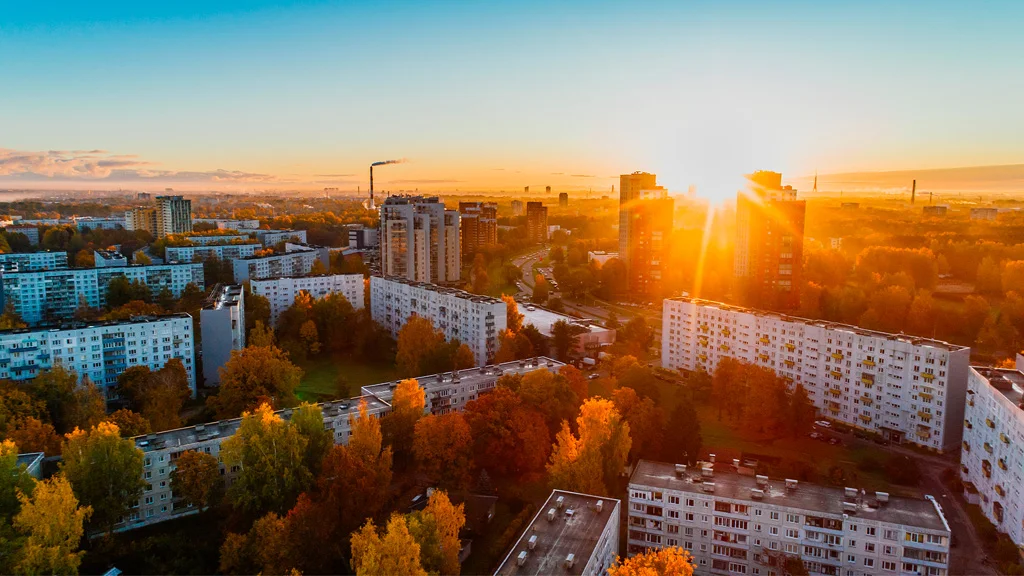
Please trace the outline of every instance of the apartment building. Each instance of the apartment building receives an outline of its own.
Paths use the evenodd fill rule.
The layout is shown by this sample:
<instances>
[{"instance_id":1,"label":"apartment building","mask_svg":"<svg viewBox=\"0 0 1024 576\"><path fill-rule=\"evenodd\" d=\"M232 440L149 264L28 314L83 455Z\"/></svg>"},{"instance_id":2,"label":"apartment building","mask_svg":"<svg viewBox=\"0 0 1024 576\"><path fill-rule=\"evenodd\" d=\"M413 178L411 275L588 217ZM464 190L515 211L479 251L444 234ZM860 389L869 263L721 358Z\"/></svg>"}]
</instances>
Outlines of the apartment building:
<instances>
[{"instance_id":1,"label":"apartment building","mask_svg":"<svg viewBox=\"0 0 1024 576\"><path fill-rule=\"evenodd\" d=\"M619 236L619 259L626 265L630 294L643 299L662 295L664 275L663 265L667 254L669 239L674 227L674 200L668 196L668 190L656 184L656 175L643 172L620 175Z\"/></svg>"},{"instance_id":2,"label":"apartment building","mask_svg":"<svg viewBox=\"0 0 1024 576\"><path fill-rule=\"evenodd\" d=\"M327 247L313 244L296 242L286 242L284 247L286 252L293 252L311 250L317 252L317 258L323 266L325 271L330 270L332 249Z\"/></svg>"},{"instance_id":3,"label":"apartment building","mask_svg":"<svg viewBox=\"0 0 1024 576\"><path fill-rule=\"evenodd\" d=\"M270 322L275 327L279 316L293 304L297 295L301 292L307 292L315 301L330 294L341 293L355 309L362 309L364 305L364 279L362 274L324 274L318 275L257 280L250 281L252 292L268 299L270 306Z\"/></svg>"},{"instance_id":4,"label":"apartment building","mask_svg":"<svg viewBox=\"0 0 1024 576\"><path fill-rule=\"evenodd\" d=\"M945 576L948 572L951 529L938 502L931 495L921 499L897 497L883 492L866 493L856 488L839 488L737 473L735 468L704 462L695 470L686 466L641 460L632 474L628 489L627 552L630 556L665 546L680 546L692 552L697 576L736 574L767 576L788 574L787 563L799 559L810 575L851 576L910 575Z\"/></svg>"},{"instance_id":5,"label":"apartment building","mask_svg":"<svg viewBox=\"0 0 1024 576\"><path fill-rule=\"evenodd\" d=\"M486 365L497 351L499 333L506 328L506 305L502 300L436 285L409 281L398 277L374 277L370 279L371 314L374 321L386 328L395 339L410 316L415 314L429 319L437 329L441 331L449 341L456 339L469 346L480 366Z\"/></svg>"},{"instance_id":6,"label":"apartment building","mask_svg":"<svg viewBox=\"0 0 1024 576\"><path fill-rule=\"evenodd\" d=\"M106 306L106 293L109 282L115 277L124 276L130 281L138 281L148 286L154 295L165 287L177 298L189 283L195 284L199 289L205 289L202 263L186 264L136 265L105 268L101 267L29 272L5 272L2 276L3 295L0 306L10 302L24 321L32 325L47 321L62 321L72 318L82 298L90 307L101 308Z\"/></svg>"},{"instance_id":7,"label":"apartment building","mask_svg":"<svg viewBox=\"0 0 1024 576\"><path fill-rule=\"evenodd\" d=\"M170 477L178 458L186 451L193 450L219 456L221 443L235 433L242 420L235 418L151 434L133 438L137 447L144 453L144 467L143 478L146 484L143 495L127 515L115 526L117 531L129 530L198 512L172 494ZM425 376L418 379L425 389L428 400L427 412L444 413L453 409L460 410L466 402L493 388L503 374L523 374L542 369L557 371L563 364L551 359L541 357L440 375ZM384 416L390 409L390 398L399 381L364 387L360 397L320 403L326 429L331 431L336 444L346 444L351 433L349 418L357 416L360 403L366 401L369 414L376 417ZM230 485L239 470L221 463L221 471L226 483ZM291 408L275 412L287 421L292 415Z\"/></svg>"},{"instance_id":8,"label":"apartment building","mask_svg":"<svg viewBox=\"0 0 1024 576\"><path fill-rule=\"evenodd\" d=\"M954 450L960 446L970 349L940 341L899 334L870 331L855 326L805 319L686 297L663 300L662 359L665 368L713 373L720 359L730 357L772 369L792 385L803 384L818 411L827 418L877 434L893 442L909 443L937 451Z\"/></svg>"},{"instance_id":9,"label":"apartment building","mask_svg":"<svg viewBox=\"0 0 1024 576\"><path fill-rule=\"evenodd\" d=\"M174 234L185 234L192 232L191 200L184 199L181 195L173 196L156 196L156 237L163 237Z\"/></svg>"},{"instance_id":10,"label":"apartment building","mask_svg":"<svg viewBox=\"0 0 1024 576\"><path fill-rule=\"evenodd\" d=\"M200 246L168 246L165 250L165 258L167 262L201 262L213 258L224 260L232 260L252 257L258 249L263 249L259 243L238 243L236 244L224 244Z\"/></svg>"},{"instance_id":11,"label":"apartment building","mask_svg":"<svg viewBox=\"0 0 1024 576\"><path fill-rule=\"evenodd\" d=\"M522 200L512 200L511 203L512 216L521 216L525 214L524 203ZM528 192L528 186L527 189Z\"/></svg>"},{"instance_id":12,"label":"apartment building","mask_svg":"<svg viewBox=\"0 0 1024 576\"><path fill-rule=\"evenodd\" d=\"M271 247L282 242L286 242L307 243L307 234L305 230L271 230L257 229L251 231L264 247Z\"/></svg>"},{"instance_id":13,"label":"apartment building","mask_svg":"<svg viewBox=\"0 0 1024 576\"><path fill-rule=\"evenodd\" d=\"M617 331L603 326L591 319L573 317L533 304L519 307L519 313L523 316L522 325L532 325L543 335L550 338L553 336L553 328L556 323L563 322L578 327L582 332L576 336L575 345L569 352L576 356L597 358L602 347L614 344Z\"/></svg>"},{"instance_id":14,"label":"apartment building","mask_svg":"<svg viewBox=\"0 0 1024 576\"><path fill-rule=\"evenodd\" d=\"M379 230L376 228L358 228L348 230L348 246L353 249L361 250L373 248L379 245Z\"/></svg>"},{"instance_id":15,"label":"apartment building","mask_svg":"<svg viewBox=\"0 0 1024 576\"><path fill-rule=\"evenodd\" d=\"M180 359L188 374L190 387L194 396L196 383L194 367L193 322L189 314L173 314L167 316L135 318L131 320L88 323L71 323L0 331L0 379L19 381L31 380L58 363L78 374L81 379L87 377L106 393L108 399L114 398L117 378L125 369L136 366L145 366L158 371L171 357Z\"/></svg>"},{"instance_id":16,"label":"apartment building","mask_svg":"<svg viewBox=\"0 0 1024 576\"><path fill-rule=\"evenodd\" d=\"M313 265L319 259L319 252L307 249L261 256L256 255L245 258L236 259L232 261L234 281L239 284L249 280L305 275L309 273Z\"/></svg>"},{"instance_id":17,"label":"apartment building","mask_svg":"<svg viewBox=\"0 0 1024 576\"><path fill-rule=\"evenodd\" d=\"M252 242L253 238L247 234L215 234L193 233L184 236L184 240L186 240L195 246L231 245L232 244L243 244Z\"/></svg>"},{"instance_id":18,"label":"apartment building","mask_svg":"<svg viewBox=\"0 0 1024 576\"><path fill-rule=\"evenodd\" d=\"M531 201L526 203L527 233L527 239L531 242L541 244L547 242L548 238L548 226L547 222L548 214L548 208L540 201Z\"/></svg>"},{"instance_id":19,"label":"apartment building","mask_svg":"<svg viewBox=\"0 0 1024 576\"><path fill-rule=\"evenodd\" d=\"M234 219L212 218L194 218L192 223L210 224L216 226L220 230L254 230L260 228L260 223L258 219Z\"/></svg>"},{"instance_id":20,"label":"apartment building","mask_svg":"<svg viewBox=\"0 0 1024 576\"><path fill-rule=\"evenodd\" d=\"M98 268L124 267L128 265L128 259L122 254L115 250L94 250L94 266Z\"/></svg>"},{"instance_id":21,"label":"apartment building","mask_svg":"<svg viewBox=\"0 0 1024 576\"><path fill-rule=\"evenodd\" d=\"M561 490L553 490L501 563L494 575L545 576L555 574L567 574L577 576L603 576L615 561L619 547L620 500Z\"/></svg>"},{"instance_id":22,"label":"apartment building","mask_svg":"<svg viewBox=\"0 0 1024 576\"><path fill-rule=\"evenodd\" d=\"M412 281L427 282L438 284L458 282L461 277L460 226L459 212L447 209L438 197L406 196L391 196L380 207L380 236L381 272L387 276L400 276Z\"/></svg>"},{"instance_id":23,"label":"apartment building","mask_svg":"<svg viewBox=\"0 0 1024 576\"><path fill-rule=\"evenodd\" d=\"M16 224L14 225L9 225L4 227L4 231L9 234L17 233L25 235L32 246L38 246L40 241L39 226L20 224Z\"/></svg>"},{"instance_id":24,"label":"apartment building","mask_svg":"<svg viewBox=\"0 0 1024 576\"><path fill-rule=\"evenodd\" d=\"M1018 547L1024 545L1024 499L1021 488L1024 483L1024 400L1024 373L1014 369L971 367L969 372L962 447L960 459L965 498L980 507L984 514L1001 532L1006 533Z\"/></svg>"},{"instance_id":25,"label":"apartment building","mask_svg":"<svg viewBox=\"0 0 1024 576\"><path fill-rule=\"evenodd\" d=\"M132 231L145 231L157 237L157 209L150 207L135 207L125 211L125 229Z\"/></svg>"},{"instance_id":26,"label":"apartment building","mask_svg":"<svg viewBox=\"0 0 1024 576\"><path fill-rule=\"evenodd\" d=\"M475 254L483 248L497 244L497 204L492 202L460 202L459 205L462 260L469 263Z\"/></svg>"},{"instance_id":27,"label":"apartment building","mask_svg":"<svg viewBox=\"0 0 1024 576\"><path fill-rule=\"evenodd\" d=\"M74 217L69 219L69 224L73 225L78 229L82 231L100 229L108 230L121 229L125 228L125 218L121 217Z\"/></svg>"},{"instance_id":28,"label":"apartment building","mask_svg":"<svg viewBox=\"0 0 1024 576\"><path fill-rule=\"evenodd\" d=\"M211 292L200 312L200 322L204 381L207 386L219 384L220 380L219 369L229 361L232 351L244 349L246 336L244 291L241 285L224 285L218 284Z\"/></svg>"},{"instance_id":29,"label":"apartment building","mask_svg":"<svg viewBox=\"0 0 1024 576\"><path fill-rule=\"evenodd\" d=\"M15 269L19 271L34 271L68 269L68 257L67 252L61 251L41 251L43 252L25 253L6 253L0 254L0 265L8 266L13 265L17 266L9 269Z\"/></svg>"}]
</instances>

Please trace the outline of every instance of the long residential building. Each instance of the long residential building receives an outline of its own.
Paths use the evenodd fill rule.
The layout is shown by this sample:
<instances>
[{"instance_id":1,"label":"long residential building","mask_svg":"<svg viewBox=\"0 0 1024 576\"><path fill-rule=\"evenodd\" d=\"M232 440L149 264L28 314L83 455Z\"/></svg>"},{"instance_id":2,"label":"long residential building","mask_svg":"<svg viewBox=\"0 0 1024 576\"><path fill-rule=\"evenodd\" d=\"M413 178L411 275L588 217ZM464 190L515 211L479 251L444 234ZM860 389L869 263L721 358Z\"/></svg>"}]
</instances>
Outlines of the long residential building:
<instances>
[{"instance_id":1,"label":"long residential building","mask_svg":"<svg viewBox=\"0 0 1024 576\"><path fill-rule=\"evenodd\" d=\"M73 323L0 331L0 379L18 381L30 380L59 363L66 368L75 371L80 378L87 378L106 392L107 399L114 398L117 378L125 369L136 366L146 366L153 370L161 369L171 357L180 359L188 374L190 388L194 396L196 382L194 365L193 322L189 314L174 314L166 316L135 318L131 320L89 323Z\"/></svg>"},{"instance_id":2,"label":"long residential building","mask_svg":"<svg viewBox=\"0 0 1024 576\"><path fill-rule=\"evenodd\" d=\"M321 255L315 250L306 249L282 253L277 253L261 256L256 255L245 258L236 259L232 261L234 281L239 284L245 281L261 279L304 275L309 273L313 265Z\"/></svg>"},{"instance_id":3,"label":"long residential building","mask_svg":"<svg viewBox=\"0 0 1024 576\"><path fill-rule=\"evenodd\" d=\"M307 243L307 232L304 230L277 230L257 229L250 232L262 243L264 247L271 247L281 242Z\"/></svg>"},{"instance_id":4,"label":"long residential building","mask_svg":"<svg viewBox=\"0 0 1024 576\"><path fill-rule=\"evenodd\" d=\"M208 386L220 383L220 370L230 359L232 351L239 350L245 347L245 310L244 291L242 285L217 285L211 292L200 313L200 321L204 383Z\"/></svg>"},{"instance_id":5,"label":"long residential building","mask_svg":"<svg viewBox=\"0 0 1024 576\"><path fill-rule=\"evenodd\" d=\"M663 300L662 361L666 368L713 373L721 358L734 358L771 369L792 385L803 384L819 412L830 419L878 434L892 442L909 443L937 451L954 450L960 446L970 348L918 337L867 330L855 326L800 318L686 297Z\"/></svg>"},{"instance_id":6,"label":"long residential building","mask_svg":"<svg viewBox=\"0 0 1024 576\"><path fill-rule=\"evenodd\" d=\"M324 274L318 275L257 280L251 280L250 285L253 293L267 298L270 304L270 322L275 327L279 316L293 304L297 295L301 292L306 292L314 299L320 299L330 294L341 293L355 309L364 309L364 279L362 274Z\"/></svg>"},{"instance_id":7,"label":"long residential building","mask_svg":"<svg viewBox=\"0 0 1024 576\"><path fill-rule=\"evenodd\" d=\"M72 318L82 298L90 307L99 308L106 306L107 288L111 279L122 276L131 281L138 281L148 286L154 295L166 287L178 298L189 283L195 284L200 290L204 289L204 276L202 263L189 263L185 264L140 265L109 267L80 268L31 272L7 272L2 275L3 296L1 304L10 303L25 322L35 324L46 321L61 321Z\"/></svg>"},{"instance_id":8,"label":"long residential building","mask_svg":"<svg viewBox=\"0 0 1024 576\"><path fill-rule=\"evenodd\" d=\"M195 508L183 502L171 491L171 476L178 458L186 451L193 450L219 457L221 442L235 434L242 420L235 418L146 435L133 438L137 447L144 452L144 478L146 485L143 495L131 509L131 513L116 524L115 530L122 531L134 529L197 512ZM494 388L498 379L504 374L523 374L542 369L557 371L563 364L544 356L530 359L418 378L428 400L425 413L441 414L462 409L465 403ZM360 397L320 403L326 430L330 431L336 444L347 444L351 431L349 418L357 415L360 403L365 400L370 416L381 417L389 411L391 396L399 381L390 382L364 387ZM219 471L229 486L238 473L238 467L230 467L221 462ZM284 420L291 417L292 409L276 411Z\"/></svg>"},{"instance_id":9,"label":"long residential building","mask_svg":"<svg viewBox=\"0 0 1024 576\"><path fill-rule=\"evenodd\" d=\"M381 258L381 271L383 275L403 277L412 281L440 284L458 282L461 276L460 217L458 211L445 209L444 203L438 197L404 196L391 196L381 205L379 242Z\"/></svg>"},{"instance_id":10,"label":"long residential building","mask_svg":"<svg viewBox=\"0 0 1024 576\"><path fill-rule=\"evenodd\" d=\"M263 249L259 243L235 243L233 244L223 244L200 246L168 246L165 250L165 258L167 262L200 262L212 258L223 260L231 260L252 257L258 249Z\"/></svg>"},{"instance_id":11,"label":"long residential building","mask_svg":"<svg viewBox=\"0 0 1024 576\"><path fill-rule=\"evenodd\" d=\"M215 225L219 230L235 230L258 229L260 225L259 219L236 219L214 218L193 218L193 224L199 223Z\"/></svg>"},{"instance_id":12,"label":"long residential building","mask_svg":"<svg viewBox=\"0 0 1024 576\"><path fill-rule=\"evenodd\" d=\"M951 531L940 504L930 495L922 499L898 497L882 492L867 493L853 487L839 488L737 473L735 469L704 462L697 470L678 465L641 460L631 475L628 491L627 552L630 556L666 546L681 546L694 555L696 575L759 574L763 576L789 574L787 563L798 559L811 576L857 576L902 575L944 576L948 573Z\"/></svg>"},{"instance_id":13,"label":"long residential building","mask_svg":"<svg viewBox=\"0 0 1024 576\"><path fill-rule=\"evenodd\" d=\"M4 265L15 264L19 272L64 269L68 269L68 254L64 251L40 251L42 252L22 253L4 253L0 254L0 264Z\"/></svg>"},{"instance_id":14,"label":"long residential building","mask_svg":"<svg viewBox=\"0 0 1024 576\"><path fill-rule=\"evenodd\" d=\"M986 517L1002 532L1007 534L1018 547L1024 546L1024 496L1021 491L1024 484L1024 388L1024 373L1014 369L970 367L960 462L965 497L968 501L978 505Z\"/></svg>"},{"instance_id":15,"label":"long residential building","mask_svg":"<svg viewBox=\"0 0 1024 576\"><path fill-rule=\"evenodd\" d=\"M205 233L193 233L183 236L183 239L196 246L226 245L229 244L244 244L252 241L252 237L247 234L227 234Z\"/></svg>"},{"instance_id":16,"label":"long residential building","mask_svg":"<svg viewBox=\"0 0 1024 576\"><path fill-rule=\"evenodd\" d=\"M502 300L436 285L409 281L403 278L373 276L370 280L372 318L390 332L395 339L410 316L415 315L429 319L437 329L444 333L447 340L457 339L472 350L478 365L486 365L497 351L499 333L506 329L506 305Z\"/></svg>"}]
</instances>

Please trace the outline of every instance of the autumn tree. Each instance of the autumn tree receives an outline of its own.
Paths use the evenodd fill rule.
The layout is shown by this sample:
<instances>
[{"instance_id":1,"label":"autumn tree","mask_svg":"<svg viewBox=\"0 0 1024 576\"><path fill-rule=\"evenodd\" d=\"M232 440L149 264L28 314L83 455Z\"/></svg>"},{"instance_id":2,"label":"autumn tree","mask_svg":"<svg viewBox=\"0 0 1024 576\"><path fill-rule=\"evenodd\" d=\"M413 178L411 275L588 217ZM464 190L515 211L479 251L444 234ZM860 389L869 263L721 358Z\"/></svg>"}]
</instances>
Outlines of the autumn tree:
<instances>
[{"instance_id":1,"label":"autumn tree","mask_svg":"<svg viewBox=\"0 0 1024 576\"><path fill-rule=\"evenodd\" d=\"M934 337L935 325L936 305L931 293L925 290L919 290L913 300L908 311L906 324L908 332L925 337Z\"/></svg>"},{"instance_id":2,"label":"autumn tree","mask_svg":"<svg viewBox=\"0 0 1024 576\"><path fill-rule=\"evenodd\" d=\"M493 363L498 364L513 361L517 359L516 348L516 335L510 330L506 329L499 332L498 337L498 349L493 358Z\"/></svg>"},{"instance_id":3,"label":"autumn tree","mask_svg":"<svg viewBox=\"0 0 1024 576\"><path fill-rule=\"evenodd\" d=\"M711 395L712 405L717 409L719 422L725 414L738 415L742 408L742 390L740 386L741 373L743 366L740 361L730 357L726 357L719 360L712 377L712 391Z\"/></svg>"},{"instance_id":4,"label":"autumn tree","mask_svg":"<svg viewBox=\"0 0 1024 576\"><path fill-rule=\"evenodd\" d=\"M50 370L44 371L32 381L29 387L30 394L45 403L47 411L56 430L61 433L71 432L75 427L86 428L94 425L105 417L105 402L101 393L86 377L80 384L77 374L57 363Z\"/></svg>"},{"instance_id":5,"label":"autumn tree","mask_svg":"<svg viewBox=\"0 0 1024 576\"><path fill-rule=\"evenodd\" d=\"M424 359L437 348L444 343L444 337L442 333L436 330L429 319L411 314L399 332L397 342L398 349L396 359L401 373L406 376L419 376L423 374L421 365Z\"/></svg>"},{"instance_id":6,"label":"autumn tree","mask_svg":"<svg viewBox=\"0 0 1024 576\"><path fill-rule=\"evenodd\" d=\"M247 534L228 533L220 551L220 572L230 574L288 574L294 567L287 541L288 535L285 519L275 513L271 512L262 517L254 523Z\"/></svg>"},{"instance_id":7,"label":"autumn tree","mask_svg":"<svg viewBox=\"0 0 1024 576\"><path fill-rule=\"evenodd\" d=\"M16 514L20 508L19 493L31 494L36 483L34 479L27 471L25 465L19 465L17 461L19 451L15 443L6 439L0 442L0 519L10 518Z\"/></svg>"},{"instance_id":8,"label":"autumn tree","mask_svg":"<svg viewBox=\"0 0 1024 576\"><path fill-rule=\"evenodd\" d=\"M410 532L405 517L393 513L383 534L379 533L372 520L368 520L359 531L352 534L351 539L352 568L357 576L388 576L399 574L414 576L426 576L427 572L422 568L420 546Z\"/></svg>"},{"instance_id":9,"label":"autumn tree","mask_svg":"<svg viewBox=\"0 0 1024 576\"><path fill-rule=\"evenodd\" d=\"M453 505L444 490L435 490L431 495L427 505L423 510L413 512L407 516L408 529L419 546L421 566L431 574L450 575L458 576L461 571L459 556L461 547L459 533L465 523L464 504Z\"/></svg>"},{"instance_id":10,"label":"autumn tree","mask_svg":"<svg viewBox=\"0 0 1024 576\"><path fill-rule=\"evenodd\" d=\"M789 413L788 424L791 434L794 438L799 437L805 437L810 433L816 414L816 410L812 402L806 389L802 383L797 383L791 394L789 401Z\"/></svg>"},{"instance_id":11,"label":"autumn tree","mask_svg":"<svg viewBox=\"0 0 1024 576\"><path fill-rule=\"evenodd\" d=\"M461 412L451 412L443 415L428 415L416 422L413 443L413 453L419 470L433 483L442 488L455 490L467 488L471 478L473 447L473 440L470 428Z\"/></svg>"},{"instance_id":12,"label":"autumn tree","mask_svg":"<svg viewBox=\"0 0 1024 576\"><path fill-rule=\"evenodd\" d=\"M181 453L176 462L175 468L171 473L171 487L174 494L181 497L183 501L194 506L199 509L203 509L213 504L220 498L224 485L224 481L220 473L220 466L216 456L194 450L188 450Z\"/></svg>"},{"instance_id":13,"label":"autumn tree","mask_svg":"<svg viewBox=\"0 0 1024 576\"><path fill-rule=\"evenodd\" d=\"M26 535L17 566L17 572L25 574L76 574L85 552L78 550L84 531L84 524L93 511L89 506L80 507L71 485L63 475L57 475L37 484L30 497L25 493L19 493L21 508L14 520L14 526Z\"/></svg>"},{"instance_id":14,"label":"autumn tree","mask_svg":"<svg viewBox=\"0 0 1024 576\"><path fill-rule=\"evenodd\" d=\"M102 315L102 320L126 320L137 317L144 316L158 316L169 312L157 303L149 303L138 300L132 300L122 305L112 309L108 312Z\"/></svg>"},{"instance_id":15,"label":"autumn tree","mask_svg":"<svg viewBox=\"0 0 1024 576\"><path fill-rule=\"evenodd\" d=\"M151 425L148 420L141 415L131 410L122 408L112 413L108 416L108 421L117 425L123 437L128 438L150 433L152 429Z\"/></svg>"},{"instance_id":16,"label":"autumn tree","mask_svg":"<svg viewBox=\"0 0 1024 576\"><path fill-rule=\"evenodd\" d=\"M415 425L424 415L426 402L424 390L416 379L406 379L399 382L392 393L391 411L382 420L381 424L385 440L392 447L396 454L408 455L412 449L412 443Z\"/></svg>"},{"instance_id":17,"label":"autumn tree","mask_svg":"<svg viewBox=\"0 0 1024 576\"><path fill-rule=\"evenodd\" d=\"M989 294L999 294L1002 290L1002 272L998 262L991 256L985 256L981 260L977 267L975 283L976 291Z\"/></svg>"},{"instance_id":18,"label":"autumn tree","mask_svg":"<svg viewBox=\"0 0 1024 576\"><path fill-rule=\"evenodd\" d=\"M306 440L305 454L303 459L306 467L314 475L319 474L323 460L330 449L334 444L332 431L325 429L322 408L317 404L303 403L293 411L290 422Z\"/></svg>"},{"instance_id":19,"label":"autumn tree","mask_svg":"<svg viewBox=\"0 0 1024 576\"><path fill-rule=\"evenodd\" d=\"M1002 272L1001 279L1002 293L1013 292L1024 293L1024 260L1013 260L1005 262Z\"/></svg>"},{"instance_id":20,"label":"autumn tree","mask_svg":"<svg viewBox=\"0 0 1024 576\"><path fill-rule=\"evenodd\" d=\"M519 383L518 394L524 405L537 411L544 417L549 430L553 434L557 431L561 422L565 420L570 420L577 412L581 402L566 379L547 370L540 369L532 371L524 375Z\"/></svg>"},{"instance_id":21,"label":"autumn tree","mask_svg":"<svg viewBox=\"0 0 1024 576\"><path fill-rule=\"evenodd\" d=\"M629 425L624 421L612 402L601 398L592 398L583 403L576 421L578 433L574 435L567 422L563 422L562 428L557 435L547 470L555 487L567 490L599 495L606 495L625 465L632 445Z\"/></svg>"},{"instance_id":22,"label":"autumn tree","mask_svg":"<svg viewBox=\"0 0 1024 576\"><path fill-rule=\"evenodd\" d=\"M581 402L589 396L589 389L587 379L581 371L572 365L565 365L559 368L558 374L565 380L569 387L576 395L578 401Z\"/></svg>"},{"instance_id":23,"label":"autumn tree","mask_svg":"<svg viewBox=\"0 0 1024 576\"><path fill-rule=\"evenodd\" d=\"M544 466L550 444L550 436L542 415L524 406L522 400L512 391L500 385L492 391L468 402L464 410L466 420L470 427L474 443L474 462L492 475L520 478L538 473Z\"/></svg>"},{"instance_id":24,"label":"autumn tree","mask_svg":"<svg viewBox=\"0 0 1024 576\"><path fill-rule=\"evenodd\" d=\"M665 461L678 463L695 464L699 458L702 446L702 440L700 424L696 411L690 402L680 402L673 410L669 417L664 436L663 451Z\"/></svg>"},{"instance_id":25,"label":"autumn tree","mask_svg":"<svg viewBox=\"0 0 1024 576\"><path fill-rule=\"evenodd\" d=\"M523 328L523 323L524 315L519 312L517 303L515 299L512 295L504 294L500 297L506 306L506 329L513 333L517 333Z\"/></svg>"},{"instance_id":26,"label":"autumn tree","mask_svg":"<svg viewBox=\"0 0 1024 576\"><path fill-rule=\"evenodd\" d=\"M616 342L617 346L623 349L625 354L631 355L641 359L647 358L649 351L654 341L654 331L647 323L646 319L642 316L638 315L627 322L623 327L616 331Z\"/></svg>"},{"instance_id":27,"label":"autumn tree","mask_svg":"<svg viewBox=\"0 0 1024 576\"><path fill-rule=\"evenodd\" d=\"M693 560L689 552L678 546L669 546L658 548L651 548L642 553L626 559L617 558L615 562L608 570L608 576L654 576L658 575L691 576L695 573Z\"/></svg>"},{"instance_id":28,"label":"autumn tree","mask_svg":"<svg viewBox=\"0 0 1024 576\"><path fill-rule=\"evenodd\" d=\"M246 346L261 347L270 347L274 346L274 334L273 329L266 325L261 321L257 320L255 325L250 330L246 342Z\"/></svg>"},{"instance_id":29,"label":"autumn tree","mask_svg":"<svg viewBox=\"0 0 1024 576\"><path fill-rule=\"evenodd\" d=\"M52 425L32 416L28 416L15 421L14 428L8 430L7 437L17 444L19 451L23 453L30 452L43 452L48 456L55 456L60 454L62 439L56 432Z\"/></svg>"},{"instance_id":30,"label":"autumn tree","mask_svg":"<svg viewBox=\"0 0 1024 576\"><path fill-rule=\"evenodd\" d=\"M240 466L240 472L228 490L228 496L234 506L248 513L256 514L272 511L284 513L294 504L298 495L308 487L311 481L311 475L304 462L307 441L295 426L283 420L266 404L261 404L253 413L243 412L241 425L236 433L222 443L221 456L226 466Z\"/></svg>"},{"instance_id":31,"label":"autumn tree","mask_svg":"<svg viewBox=\"0 0 1024 576\"><path fill-rule=\"evenodd\" d=\"M132 407L136 409L150 424L152 429L160 431L182 427L180 413L185 403L191 396L188 374L181 360L177 358L170 358L162 368L154 372L144 366L135 366L124 371L118 378L118 389Z\"/></svg>"},{"instance_id":32,"label":"autumn tree","mask_svg":"<svg viewBox=\"0 0 1024 576\"><path fill-rule=\"evenodd\" d=\"M651 398L638 396L632 388L621 387L613 392L612 401L624 420L629 426L632 443L629 454L630 460L635 462L641 458L656 459L661 455L666 423L664 412Z\"/></svg>"},{"instance_id":33,"label":"autumn tree","mask_svg":"<svg viewBox=\"0 0 1024 576\"><path fill-rule=\"evenodd\" d=\"M297 401L294 392L302 378L302 370L290 362L286 354L276 347L250 347L239 350L232 351L231 357L225 365L220 369L221 381L218 394L209 398L208 402L216 413L218 418L227 418L236 417L245 410L251 410L263 402L273 402L275 407L281 408L294 405Z\"/></svg>"},{"instance_id":34,"label":"autumn tree","mask_svg":"<svg viewBox=\"0 0 1024 576\"><path fill-rule=\"evenodd\" d=\"M542 275L536 274L535 281L532 297L532 302L539 304L544 304L549 298L551 288L550 285Z\"/></svg>"},{"instance_id":35,"label":"autumn tree","mask_svg":"<svg viewBox=\"0 0 1024 576\"><path fill-rule=\"evenodd\" d=\"M475 256L471 274L472 282L472 291L477 294L486 294L489 287L489 278L485 259L483 254L479 253Z\"/></svg>"},{"instance_id":36,"label":"autumn tree","mask_svg":"<svg viewBox=\"0 0 1024 576\"><path fill-rule=\"evenodd\" d=\"M252 332L260 322L265 327L270 326L271 310L269 300L264 296L253 293L248 288L245 297L245 308L244 313L247 332L246 342L250 342Z\"/></svg>"},{"instance_id":37,"label":"autumn tree","mask_svg":"<svg viewBox=\"0 0 1024 576\"><path fill-rule=\"evenodd\" d=\"M93 511L92 521L109 531L118 520L128 512L130 506L141 496L145 483L142 479L144 455L131 440L122 438L117 425L107 422L101 422L87 432L78 428L68 435L62 449L63 460L61 470L71 485L77 498L83 505L91 507Z\"/></svg>"},{"instance_id":38,"label":"autumn tree","mask_svg":"<svg viewBox=\"0 0 1024 576\"><path fill-rule=\"evenodd\" d=\"M475 356L471 348L466 344L460 343L456 350L453 360L453 370L461 370L475 367L477 364Z\"/></svg>"}]
</instances>

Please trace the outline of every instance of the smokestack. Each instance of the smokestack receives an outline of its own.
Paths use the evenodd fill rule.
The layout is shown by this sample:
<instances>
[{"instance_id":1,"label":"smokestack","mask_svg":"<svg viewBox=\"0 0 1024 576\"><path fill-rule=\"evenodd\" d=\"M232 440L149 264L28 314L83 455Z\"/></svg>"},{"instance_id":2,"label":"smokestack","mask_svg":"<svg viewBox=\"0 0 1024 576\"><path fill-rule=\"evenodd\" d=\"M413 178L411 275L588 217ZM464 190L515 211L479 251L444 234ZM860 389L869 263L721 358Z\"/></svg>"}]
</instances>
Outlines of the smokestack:
<instances>
[{"instance_id":1,"label":"smokestack","mask_svg":"<svg viewBox=\"0 0 1024 576\"><path fill-rule=\"evenodd\" d=\"M915 202L916 192L916 180L915 178L912 182L912 187L911 202L912 206Z\"/></svg>"},{"instance_id":2,"label":"smokestack","mask_svg":"<svg viewBox=\"0 0 1024 576\"><path fill-rule=\"evenodd\" d=\"M375 208L373 181L373 168L377 166L401 163L405 162L405 160L387 160L374 162L370 166L370 179L369 202L370 210Z\"/></svg>"}]
</instances>

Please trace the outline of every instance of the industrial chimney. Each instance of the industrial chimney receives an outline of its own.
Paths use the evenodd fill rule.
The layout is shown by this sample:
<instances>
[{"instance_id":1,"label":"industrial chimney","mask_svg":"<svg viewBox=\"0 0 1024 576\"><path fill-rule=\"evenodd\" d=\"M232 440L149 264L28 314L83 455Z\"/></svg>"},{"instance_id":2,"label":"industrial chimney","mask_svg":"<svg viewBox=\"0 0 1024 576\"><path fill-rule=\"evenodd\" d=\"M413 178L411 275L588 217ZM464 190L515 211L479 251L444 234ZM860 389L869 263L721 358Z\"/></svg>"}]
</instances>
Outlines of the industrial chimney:
<instances>
[{"instance_id":1,"label":"industrial chimney","mask_svg":"<svg viewBox=\"0 0 1024 576\"><path fill-rule=\"evenodd\" d=\"M915 178L912 182L912 187L911 202L912 206L915 202L916 192L916 180Z\"/></svg>"}]
</instances>

